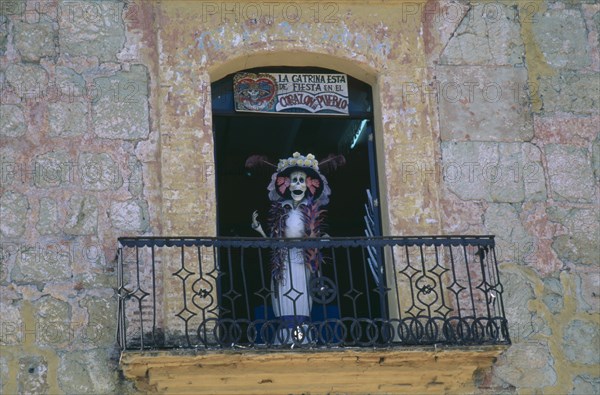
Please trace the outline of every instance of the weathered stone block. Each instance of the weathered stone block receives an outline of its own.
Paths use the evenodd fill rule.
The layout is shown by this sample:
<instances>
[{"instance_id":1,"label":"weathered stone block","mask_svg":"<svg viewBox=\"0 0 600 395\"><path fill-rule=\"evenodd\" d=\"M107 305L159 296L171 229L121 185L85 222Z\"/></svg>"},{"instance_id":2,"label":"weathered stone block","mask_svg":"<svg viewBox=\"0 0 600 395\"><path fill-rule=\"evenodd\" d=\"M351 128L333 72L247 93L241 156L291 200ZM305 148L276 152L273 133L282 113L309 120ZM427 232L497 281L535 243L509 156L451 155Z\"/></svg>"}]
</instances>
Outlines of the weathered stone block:
<instances>
[{"instance_id":1,"label":"weathered stone block","mask_svg":"<svg viewBox=\"0 0 600 395\"><path fill-rule=\"evenodd\" d=\"M34 245L24 245L20 246L18 253L15 267L12 272L12 277L15 281L24 282L36 282L43 283L68 280L72 277L72 259L68 252L61 249L57 246L48 247L40 244Z\"/></svg>"},{"instance_id":2,"label":"weathered stone block","mask_svg":"<svg viewBox=\"0 0 600 395\"><path fill-rule=\"evenodd\" d=\"M578 311L582 311L590 313L595 313L600 311L600 272L593 269L591 272L581 274L576 276L577 307Z\"/></svg>"},{"instance_id":3,"label":"weathered stone block","mask_svg":"<svg viewBox=\"0 0 600 395\"><path fill-rule=\"evenodd\" d=\"M600 106L600 74L596 73L586 73L588 74L566 71L550 77L544 77L540 79L539 90L543 104L543 110L546 112L568 112L578 114L598 114Z\"/></svg>"},{"instance_id":4,"label":"weathered stone block","mask_svg":"<svg viewBox=\"0 0 600 395\"><path fill-rule=\"evenodd\" d=\"M517 272L511 272L503 271L501 274L504 290L502 296L504 302L506 315L509 325L509 332L514 343L518 343L534 335L536 331L532 321L532 314L529 310L528 305L535 297L530 281L521 274Z\"/></svg>"},{"instance_id":5,"label":"weathered stone block","mask_svg":"<svg viewBox=\"0 0 600 395\"><path fill-rule=\"evenodd\" d=\"M14 346L23 344L24 338L23 340L24 334L18 329L22 328L23 322L21 315L22 304L18 302L14 302L15 297L9 298L7 294L7 288L3 286L0 290L3 296L3 300L0 304L0 312L5 329L2 337L0 337L0 346L4 347L7 346ZM0 353L0 356L4 356L4 353Z\"/></svg>"},{"instance_id":6,"label":"weathered stone block","mask_svg":"<svg viewBox=\"0 0 600 395\"><path fill-rule=\"evenodd\" d=\"M35 164L33 176L35 186L39 188L48 188L61 186L72 182L74 175L75 166L71 159L66 151L51 151L37 156L35 160Z\"/></svg>"},{"instance_id":7,"label":"weathered stone block","mask_svg":"<svg viewBox=\"0 0 600 395\"><path fill-rule=\"evenodd\" d=\"M534 247L534 240L528 233L520 221L518 213L514 207L509 204L490 204L484 215L484 224L489 234L496 235L496 255L499 263L508 262L520 264L528 264L532 258Z\"/></svg>"},{"instance_id":8,"label":"weathered stone block","mask_svg":"<svg viewBox=\"0 0 600 395\"><path fill-rule=\"evenodd\" d=\"M111 223L116 228L123 231L128 231L143 232L149 227L149 218L148 205L146 201L134 199L123 202L115 202L111 205L110 212Z\"/></svg>"},{"instance_id":9,"label":"weathered stone block","mask_svg":"<svg viewBox=\"0 0 600 395\"><path fill-rule=\"evenodd\" d=\"M517 387L526 388L539 388L555 384L557 377L554 367L554 361L550 353L548 345L544 342L535 342L531 341L514 345L500 357L499 362L495 368L495 374L502 380Z\"/></svg>"},{"instance_id":10,"label":"weathered stone block","mask_svg":"<svg viewBox=\"0 0 600 395\"><path fill-rule=\"evenodd\" d=\"M564 332L563 339L563 346L566 358L573 362L592 365L600 363L600 353L597 352L600 350L600 333L598 330L598 325L593 322L585 321L576 319L569 323Z\"/></svg>"},{"instance_id":11,"label":"weathered stone block","mask_svg":"<svg viewBox=\"0 0 600 395\"><path fill-rule=\"evenodd\" d=\"M102 138L132 140L145 139L149 133L148 104L148 81L147 70L145 66L137 65L131 67L130 72L120 72L111 77L98 78L94 80L95 85L98 90L98 97L92 104L92 115L94 130L97 135Z\"/></svg>"},{"instance_id":12,"label":"weathered stone block","mask_svg":"<svg viewBox=\"0 0 600 395\"><path fill-rule=\"evenodd\" d=\"M128 189L132 196L137 198L141 197L143 189L143 178L142 163L134 156L130 156L128 162L128 167L130 171L130 175L128 179Z\"/></svg>"},{"instance_id":13,"label":"weathered stone block","mask_svg":"<svg viewBox=\"0 0 600 395\"><path fill-rule=\"evenodd\" d=\"M565 200L575 202L590 202L594 195L594 181L592 169L587 149L567 145L551 144L547 144L545 148L550 183L555 200Z\"/></svg>"},{"instance_id":14,"label":"weathered stone block","mask_svg":"<svg viewBox=\"0 0 600 395\"><path fill-rule=\"evenodd\" d=\"M550 277L543 280L544 284L544 293L543 300L546 305L550 311L554 314L558 314L562 309L564 305L563 296L563 289L560 280L555 278Z\"/></svg>"},{"instance_id":15,"label":"weathered stone block","mask_svg":"<svg viewBox=\"0 0 600 395\"><path fill-rule=\"evenodd\" d=\"M108 153L97 153L85 152L79 155L79 172L84 189L96 191L101 191L111 189L116 190L122 185L123 181L118 164L112 158Z\"/></svg>"},{"instance_id":16,"label":"weathered stone block","mask_svg":"<svg viewBox=\"0 0 600 395\"><path fill-rule=\"evenodd\" d=\"M5 72L5 76L6 80L17 96L24 98L37 100L45 95L48 85L48 75L45 69L38 65L32 64L22 64L12 64L8 66Z\"/></svg>"},{"instance_id":17,"label":"weathered stone block","mask_svg":"<svg viewBox=\"0 0 600 395\"><path fill-rule=\"evenodd\" d=\"M546 197L545 183L540 151L537 147L529 143L455 142L442 142L442 160L444 181L450 190L463 200L475 200L482 199L492 202L520 202L524 200L542 200Z\"/></svg>"},{"instance_id":18,"label":"weathered stone block","mask_svg":"<svg viewBox=\"0 0 600 395\"><path fill-rule=\"evenodd\" d=\"M0 56L4 55L6 51L8 32L8 25L6 16L0 15Z\"/></svg>"},{"instance_id":19,"label":"weathered stone block","mask_svg":"<svg viewBox=\"0 0 600 395\"><path fill-rule=\"evenodd\" d=\"M45 296L36 301L34 305L37 311L37 318L36 322L37 334L36 340L40 345L49 346L53 348L60 347L68 344L71 340L71 308L69 304L49 296Z\"/></svg>"},{"instance_id":20,"label":"weathered stone block","mask_svg":"<svg viewBox=\"0 0 600 395\"><path fill-rule=\"evenodd\" d=\"M78 352L71 352L62 354L58 370L58 383L63 392L75 394L92 393L100 394L116 392L115 384L117 380L116 366L112 366L112 363L107 362L110 358L107 351L100 349L96 350L89 350Z\"/></svg>"},{"instance_id":21,"label":"weathered stone block","mask_svg":"<svg viewBox=\"0 0 600 395\"><path fill-rule=\"evenodd\" d=\"M600 241L598 236L600 233L600 211L592 209L583 209L577 208L567 209L553 206L547 208L546 211L550 220L562 224L567 230L569 234L559 235L552 244L552 247L562 261L572 263L588 265L597 265L600 260Z\"/></svg>"},{"instance_id":22,"label":"weathered stone block","mask_svg":"<svg viewBox=\"0 0 600 395\"><path fill-rule=\"evenodd\" d=\"M63 231L68 234L75 235L89 235L96 234L97 230L98 204L96 196L85 195L83 196L73 196L69 202L69 210L67 214L67 221Z\"/></svg>"},{"instance_id":23,"label":"weathered stone block","mask_svg":"<svg viewBox=\"0 0 600 395\"><path fill-rule=\"evenodd\" d=\"M9 253L6 248L9 246L4 245L0 245L0 282L5 282L8 277L8 273L9 271L8 267L9 263ZM6 243L0 243L1 244L8 244Z\"/></svg>"},{"instance_id":24,"label":"weathered stone block","mask_svg":"<svg viewBox=\"0 0 600 395\"><path fill-rule=\"evenodd\" d=\"M0 11L0 17L4 16L8 18L9 17L15 15L19 15L22 11L25 4L26 0L3 0L1 4Z\"/></svg>"},{"instance_id":25,"label":"weathered stone block","mask_svg":"<svg viewBox=\"0 0 600 395\"><path fill-rule=\"evenodd\" d=\"M533 201L544 201L547 197L546 183L542 158L542 152L538 146L530 143L521 144L521 152L522 168L514 175L513 182L517 179L521 178L524 186L525 199ZM505 161L507 166L513 166L513 160L514 156L511 155L512 150L510 148L506 151L500 150L501 153L506 152L507 160ZM498 188L504 187L499 184ZM515 156L518 158L518 154Z\"/></svg>"},{"instance_id":26,"label":"weathered stone block","mask_svg":"<svg viewBox=\"0 0 600 395\"><path fill-rule=\"evenodd\" d=\"M30 207L29 202L26 196L18 192L12 191L6 191L0 198L0 234L5 237L19 237L23 235L25 231L28 218L28 214Z\"/></svg>"},{"instance_id":27,"label":"weathered stone block","mask_svg":"<svg viewBox=\"0 0 600 395\"><path fill-rule=\"evenodd\" d=\"M48 378L48 363L42 356L27 356L19 358L19 369L17 378L18 388L18 393L23 394L42 394L47 393L49 389Z\"/></svg>"},{"instance_id":28,"label":"weathered stone block","mask_svg":"<svg viewBox=\"0 0 600 395\"><path fill-rule=\"evenodd\" d=\"M440 60L440 64L461 65L513 65L523 63L524 46L520 33L520 27L516 10L508 4L497 2L488 4L475 4L464 18L445 48Z\"/></svg>"},{"instance_id":29,"label":"weathered stone block","mask_svg":"<svg viewBox=\"0 0 600 395\"><path fill-rule=\"evenodd\" d=\"M533 34L538 45L548 64L554 67L563 68L579 69L590 65L591 61L587 41L587 32L584 19L579 9L549 9L543 14L536 15L536 23L532 23Z\"/></svg>"},{"instance_id":30,"label":"weathered stone block","mask_svg":"<svg viewBox=\"0 0 600 395\"><path fill-rule=\"evenodd\" d=\"M87 103L78 101L76 102L67 102L57 101L48 105L49 133L50 137L74 137L82 135L87 132L87 119L88 107Z\"/></svg>"},{"instance_id":31,"label":"weathered stone block","mask_svg":"<svg viewBox=\"0 0 600 395\"><path fill-rule=\"evenodd\" d=\"M5 137L21 137L26 133L27 129L23 113L20 107L16 105L4 104L0 104L0 138Z\"/></svg>"},{"instance_id":32,"label":"weathered stone block","mask_svg":"<svg viewBox=\"0 0 600 395\"><path fill-rule=\"evenodd\" d=\"M115 61L117 55L123 47L125 42L125 29L122 17L124 3L120 1L105 0L97 1L73 2L69 0L62 0L59 4L61 11L59 18L59 40L61 53L70 56L77 56L98 57L100 62Z\"/></svg>"},{"instance_id":33,"label":"weathered stone block","mask_svg":"<svg viewBox=\"0 0 600 395\"><path fill-rule=\"evenodd\" d=\"M597 35L598 47L600 47L600 12L596 12L594 15L593 19L594 25L595 23L596 30L598 33Z\"/></svg>"},{"instance_id":34,"label":"weathered stone block","mask_svg":"<svg viewBox=\"0 0 600 395\"><path fill-rule=\"evenodd\" d=\"M55 56L56 54L55 40L57 39L57 35L53 28L52 23L40 22L36 23L16 22L14 25L14 43L22 58L22 60L35 62L41 60L39 58Z\"/></svg>"},{"instance_id":35,"label":"weathered stone block","mask_svg":"<svg viewBox=\"0 0 600 395\"><path fill-rule=\"evenodd\" d=\"M600 394L600 377L591 377L587 375L581 375L576 377L573 381L573 388L569 395L583 395Z\"/></svg>"},{"instance_id":36,"label":"weathered stone block","mask_svg":"<svg viewBox=\"0 0 600 395\"><path fill-rule=\"evenodd\" d=\"M599 182L600 180L600 134L598 134L592 145L592 166L594 174L594 176L597 182Z\"/></svg>"},{"instance_id":37,"label":"weathered stone block","mask_svg":"<svg viewBox=\"0 0 600 395\"><path fill-rule=\"evenodd\" d=\"M64 66L57 66L55 70L55 79L54 83L60 92L60 100L71 102L73 98L85 96L88 93L85 81L83 77L72 69ZM95 92L89 92L92 97Z\"/></svg>"},{"instance_id":38,"label":"weathered stone block","mask_svg":"<svg viewBox=\"0 0 600 395\"><path fill-rule=\"evenodd\" d=\"M440 119L440 131L442 140L514 141L529 141L533 135L533 121L528 102L526 92L523 88L527 83L527 71L523 68L501 67L492 68L486 67L469 67L440 66L436 67Z\"/></svg>"},{"instance_id":39,"label":"weathered stone block","mask_svg":"<svg viewBox=\"0 0 600 395\"><path fill-rule=\"evenodd\" d=\"M115 301L110 299L94 297L90 296L85 298L80 301L80 306L84 307L87 311L89 319L86 329L86 334L84 337L87 341L87 345L95 348L106 347L110 347L114 342L114 333L116 329L116 320L114 319L117 308Z\"/></svg>"},{"instance_id":40,"label":"weathered stone block","mask_svg":"<svg viewBox=\"0 0 600 395\"><path fill-rule=\"evenodd\" d=\"M5 386L7 381L9 377L8 364L8 358L4 355L0 355L0 393L6 393Z\"/></svg>"},{"instance_id":41,"label":"weathered stone block","mask_svg":"<svg viewBox=\"0 0 600 395\"><path fill-rule=\"evenodd\" d=\"M58 221L58 209L57 202L53 199L45 197L41 197L39 204L39 218L36 227L37 231L42 235L48 235L55 234L59 232Z\"/></svg>"},{"instance_id":42,"label":"weathered stone block","mask_svg":"<svg viewBox=\"0 0 600 395\"><path fill-rule=\"evenodd\" d=\"M600 123L600 116L596 115L590 116L560 114L551 116L536 115L534 119L535 136L545 144L564 144L587 147L598 135L598 126Z\"/></svg>"}]
</instances>

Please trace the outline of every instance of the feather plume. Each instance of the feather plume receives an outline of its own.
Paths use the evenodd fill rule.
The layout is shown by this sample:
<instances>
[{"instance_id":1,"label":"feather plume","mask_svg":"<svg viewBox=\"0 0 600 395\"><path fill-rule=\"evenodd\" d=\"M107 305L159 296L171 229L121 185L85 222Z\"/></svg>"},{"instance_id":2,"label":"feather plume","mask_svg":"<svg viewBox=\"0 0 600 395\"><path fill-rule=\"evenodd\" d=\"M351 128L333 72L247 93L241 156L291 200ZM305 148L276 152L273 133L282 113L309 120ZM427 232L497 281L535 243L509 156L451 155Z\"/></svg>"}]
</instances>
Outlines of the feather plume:
<instances>
[{"instance_id":1,"label":"feather plume","mask_svg":"<svg viewBox=\"0 0 600 395\"><path fill-rule=\"evenodd\" d=\"M267 156L261 155L253 155L249 157L248 157L245 163L245 167L249 169L252 168L262 167L266 166L270 166L274 168L276 168L275 164L270 163Z\"/></svg>"},{"instance_id":2,"label":"feather plume","mask_svg":"<svg viewBox=\"0 0 600 395\"><path fill-rule=\"evenodd\" d=\"M324 159L319 162L319 170L325 173L327 173L335 170L339 167L344 166L346 163L345 157L342 155L330 154Z\"/></svg>"},{"instance_id":3,"label":"feather plume","mask_svg":"<svg viewBox=\"0 0 600 395\"><path fill-rule=\"evenodd\" d=\"M321 230L326 210L320 209L318 204L313 204L312 200L308 199L302 211L304 225L305 237L321 237ZM319 270L320 265L323 259L321 254L318 248L305 248L304 253L305 263L313 273Z\"/></svg>"}]
</instances>

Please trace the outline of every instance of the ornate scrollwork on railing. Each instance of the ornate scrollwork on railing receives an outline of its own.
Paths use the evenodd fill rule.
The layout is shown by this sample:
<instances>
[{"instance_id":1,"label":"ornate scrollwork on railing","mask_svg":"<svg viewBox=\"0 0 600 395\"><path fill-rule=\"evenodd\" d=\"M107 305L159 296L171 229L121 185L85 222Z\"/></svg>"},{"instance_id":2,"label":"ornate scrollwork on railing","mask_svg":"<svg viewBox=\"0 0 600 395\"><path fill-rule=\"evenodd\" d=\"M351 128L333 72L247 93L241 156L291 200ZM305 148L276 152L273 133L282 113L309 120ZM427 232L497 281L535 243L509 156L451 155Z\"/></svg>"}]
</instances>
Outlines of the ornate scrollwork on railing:
<instances>
[{"instance_id":1,"label":"ornate scrollwork on railing","mask_svg":"<svg viewBox=\"0 0 600 395\"><path fill-rule=\"evenodd\" d=\"M435 344L459 345L510 344L502 297L503 290L494 253L493 236L428 236L424 237L390 237L301 239L163 238L119 238L118 263L118 342L123 349L196 348L309 348L346 347L386 347ZM269 260L274 249L283 249L288 252L317 247L328 262L309 278L307 289L291 284L283 295L277 295L271 283ZM293 304L309 303L309 315L277 316L273 305L283 301ZM377 248L378 267L385 269L382 278L372 276L369 249Z\"/></svg>"}]
</instances>

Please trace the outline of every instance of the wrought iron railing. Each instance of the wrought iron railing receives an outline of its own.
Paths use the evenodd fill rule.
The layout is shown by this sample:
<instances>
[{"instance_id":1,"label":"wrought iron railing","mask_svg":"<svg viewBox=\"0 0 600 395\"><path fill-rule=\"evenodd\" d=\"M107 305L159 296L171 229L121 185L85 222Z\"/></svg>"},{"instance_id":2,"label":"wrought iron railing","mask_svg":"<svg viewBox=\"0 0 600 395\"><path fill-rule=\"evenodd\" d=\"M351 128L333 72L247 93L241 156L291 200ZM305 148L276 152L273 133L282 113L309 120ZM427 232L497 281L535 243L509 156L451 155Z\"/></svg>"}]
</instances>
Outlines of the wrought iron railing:
<instances>
[{"instance_id":1,"label":"wrought iron railing","mask_svg":"<svg viewBox=\"0 0 600 395\"><path fill-rule=\"evenodd\" d=\"M433 236L429 237L397 237L298 239L159 237L119 238L118 261L118 341L121 349L210 348L282 348L389 347L438 344L455 345L510 344L502 297L503 289L499 278L493 236ZM306 288L294 287L294 278L284 295L272 286L270 262L274 250L288 255L317 248L324 261L317 273L311 274ZM276 313L274 294L292 304L295 312L297 303L309 301L310 316L294 315L295 321Z\"/></svg>"}]
</instances>

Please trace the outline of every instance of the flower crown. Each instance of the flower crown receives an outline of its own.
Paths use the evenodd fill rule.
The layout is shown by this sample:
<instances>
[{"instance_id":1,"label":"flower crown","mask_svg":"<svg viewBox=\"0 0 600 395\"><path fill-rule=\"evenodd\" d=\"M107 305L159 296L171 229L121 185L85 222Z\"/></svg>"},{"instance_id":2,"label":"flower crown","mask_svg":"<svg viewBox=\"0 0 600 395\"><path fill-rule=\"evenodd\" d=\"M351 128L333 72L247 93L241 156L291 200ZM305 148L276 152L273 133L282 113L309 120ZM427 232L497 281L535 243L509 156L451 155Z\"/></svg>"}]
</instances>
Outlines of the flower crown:
<instances>
[{"instance_id":1,"label":"flower crown","mask_svg":"<svg viewBox=\"0 0 600 395\"><path fill-rule=\"evenodd\" d=\"M298 152L294 152L292 156L287 159L280 159L277 168L277 172L281 172L287 168L293 166L309 168L319 173L318 161L316 160L314 155L309 153L305 157Z\"/></svg>"}]
</instances>

